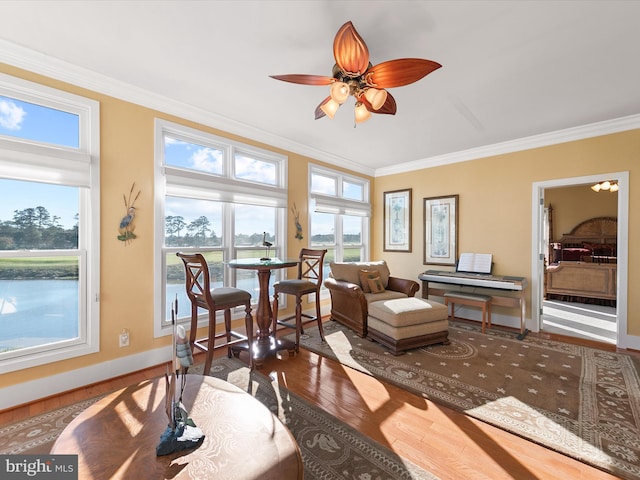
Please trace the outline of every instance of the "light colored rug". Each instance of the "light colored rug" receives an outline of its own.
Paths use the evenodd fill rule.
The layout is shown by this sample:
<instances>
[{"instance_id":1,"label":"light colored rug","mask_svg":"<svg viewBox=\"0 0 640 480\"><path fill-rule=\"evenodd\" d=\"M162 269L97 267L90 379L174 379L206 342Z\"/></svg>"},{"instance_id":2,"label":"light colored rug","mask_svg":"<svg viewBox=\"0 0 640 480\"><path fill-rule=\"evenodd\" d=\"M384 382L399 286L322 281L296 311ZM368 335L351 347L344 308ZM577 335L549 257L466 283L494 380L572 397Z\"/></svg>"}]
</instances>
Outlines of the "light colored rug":
<instances>
[{"instance_id":1,"label":"light colored rug","mask_svg":"<svg viewBox=\"0 0 640 480\"><path fill-rule=\"evenodd\" d=\"M324 324L326 343L321 342L316 328L309 328L301 338L301 346L324 356L338 360L343 364L400 387L594 466L627 479L640 479L640 383L637 360L632 356L528 336L524 341L517 340L514 334L495 328L483 335L474 324L451 323L449 332L450 345L436 345L412 350L401 356L393 356L382 345L359 337L349 329L332 320Z\"/></svg>"},{"instance_id":2,"label":"light colored rug","mask_svg":"<svg viewBox=\"0 0 640 480\"><path fill-rule=\"evenodd\" d=\"M343 422L297 396L260 372L251 372L240 360L223 358L213 362L210 375L230 382L255 396L282 420L292 432L300 448L303 460L305 480L351 479L356 480L439 480L435 476L398 456L390 450L368 438ZM98 399L96 398L36 416L14 424L0 427L0 454L47 454L62 430L81 412ZM202 373L202 364L190 369L189 373Z\"/></svg>"}]
</instances>

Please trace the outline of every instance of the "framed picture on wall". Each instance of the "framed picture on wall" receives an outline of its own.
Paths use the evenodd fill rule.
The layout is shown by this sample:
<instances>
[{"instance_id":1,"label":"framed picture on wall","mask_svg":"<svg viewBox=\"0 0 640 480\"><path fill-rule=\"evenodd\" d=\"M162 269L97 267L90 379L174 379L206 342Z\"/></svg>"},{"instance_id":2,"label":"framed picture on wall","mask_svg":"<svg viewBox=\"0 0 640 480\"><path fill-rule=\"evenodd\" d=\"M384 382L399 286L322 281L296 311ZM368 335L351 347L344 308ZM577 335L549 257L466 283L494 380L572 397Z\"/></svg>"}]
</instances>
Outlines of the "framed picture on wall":
<instances>
[{"instance_id":1,"label":"framed picture on wall","mask_svg":"<svg viewBox=\"0 0 640 480\"><path fill-rule=\"evenodd\" d=\"M456 266L458 252L457 250L458 238L458 195L424 198L424 264L445 265Z\"/></svg>"},{"instance_id":2,"label":"framed picture on wall","mask_svg":"<svg viewBox=\"0 0 640 480\"><path fill-rule=\"evenodd\" d=\"M396 191L384 192L384 251L407 252L411 252L411 213L412 189L406 189Z\"/></svg>"}]
</instances>

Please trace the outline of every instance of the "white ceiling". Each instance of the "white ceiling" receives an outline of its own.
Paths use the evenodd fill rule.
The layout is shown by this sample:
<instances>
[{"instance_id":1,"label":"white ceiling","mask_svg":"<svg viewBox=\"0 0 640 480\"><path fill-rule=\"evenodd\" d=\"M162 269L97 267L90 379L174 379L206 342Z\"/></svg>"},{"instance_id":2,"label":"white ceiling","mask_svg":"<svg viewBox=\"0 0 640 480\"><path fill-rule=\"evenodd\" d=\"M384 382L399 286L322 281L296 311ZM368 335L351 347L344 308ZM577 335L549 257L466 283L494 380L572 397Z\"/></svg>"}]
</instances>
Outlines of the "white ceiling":
<instances>
[{"instance_id":1,"label":"white ceiling","mask_svg":"<svg viewBox=\"0 0 640 480\"><path fill-rule=\"evenodd\" d=\"M0 1L0 62L8 63L132 101L180 115L273 145L370 174L378 174L518 139L631 116L636 129L640 105L640 1L158 1L5 1ZM328 87L298 85L272 80L268 75L296 73L331 75L333 39L340 26L350 19L369 47L372 64L403 57L427 58L444 66L416 83L390 90L399 105L395 116L375 115L366 123L353 127L352 102L342 107L333 119L314 120L314 109L328 94Z\"/></svg>"}]
</instances>

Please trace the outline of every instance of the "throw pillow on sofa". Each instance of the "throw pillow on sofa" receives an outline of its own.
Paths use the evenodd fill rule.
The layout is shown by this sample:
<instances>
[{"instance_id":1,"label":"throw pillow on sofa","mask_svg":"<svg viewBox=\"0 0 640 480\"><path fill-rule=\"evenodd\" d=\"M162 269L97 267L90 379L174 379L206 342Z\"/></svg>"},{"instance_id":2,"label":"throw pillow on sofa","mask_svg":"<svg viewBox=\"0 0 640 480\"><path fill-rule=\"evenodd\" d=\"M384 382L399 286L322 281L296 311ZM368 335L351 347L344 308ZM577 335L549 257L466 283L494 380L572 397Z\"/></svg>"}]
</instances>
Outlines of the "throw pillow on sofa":
<instances>
[{"instance_id":1,"label":"throw pillow on sofa","mask_svg":"<svg viewBox=\"0 0 640 480\"><path fill-rule=\"evenodd\" d=\"M371 293L377 294L385 291L384 285L383 285L380 277L379 276L374 278L369 278L367 282Z\"/></svg>"},{"instance_id":2,"label":"throw pillow on sofa","mask_svg":"<svg viewBox=\"0 0 640 480\"><path fill-rule=\"evenodd\" d=\"M362 262L330 262L331 276L337 280L345 281L362 286L360 282L359 271L362 269L377 269L380 273L380 277L384 286L386 287L390 274L388 266L384 260L380 261Z\"/></svg>"},{"instance_id":3,"label":"throw pillow on sofa","mask_svg":"<svg viewBox=\"0 0 640 480\"><path fill-rule=\"evenodd\" d=\"M369 280L376 278L380 279L380 275L379 270L375 269L361 269L359 272L360 284L364 293L370 293L371 289L369 285Z\"/></svg>"}]
</instances>

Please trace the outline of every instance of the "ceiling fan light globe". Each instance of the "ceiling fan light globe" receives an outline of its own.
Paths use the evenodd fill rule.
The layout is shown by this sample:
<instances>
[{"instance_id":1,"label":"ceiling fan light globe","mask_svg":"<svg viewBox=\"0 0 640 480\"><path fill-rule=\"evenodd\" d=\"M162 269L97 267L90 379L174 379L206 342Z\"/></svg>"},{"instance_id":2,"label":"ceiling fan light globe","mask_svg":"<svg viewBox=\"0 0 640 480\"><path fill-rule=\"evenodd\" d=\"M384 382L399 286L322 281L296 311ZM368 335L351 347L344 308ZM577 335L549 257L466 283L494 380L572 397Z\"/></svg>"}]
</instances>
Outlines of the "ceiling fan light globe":
<instances>
[{"instance_id":1,"label":"ceiling fan light globe","mask_svg":"<svg viewBox=\"0 0 640 480\"><path fill-rule=\"evenodd\" d=\"M383 89L381 90L373 88L368 88L365 93L365 97L369 102L374 110L379 110L385 103L387 99L387 91Z\"/></svg>"},{"instance_id":2,"label":"ceiling fan light globe","mask_svg":"<svg viewBox=\"0 0 640 480\"><path fill-rule=\"evenodd\" d=\"M332 99L330 99L324 104L319 108L331 119L333 119L337 110L338 110L340 104Z\"/></svg>"},{"instance_id":3,"label":"ceiling fan light globe","mask_svg":"<svg viewBox=\"0 0 640 480\"><path fill-rule=\"evenodd\" d=\"M601 183L601 189L604 190L609 190L611 187L611 183L609 181L605 181Z\"/></svg>"},{"instance_id":4,"label":"ceiling fan light globe","mask_svg":"<svg viewBox=\"0 0 640 480\"><path fill-rule=\"evenodd\" d=\"M359 102L358 102L355 107L354 114L355 112L355 120L356 124L362 123L368 120L371 116L371 112L369 112L363 103Z\"/></svg>"},{"instance_id":5,"label":"ceiling fan light globe","mask_svg":"<svg viewBox=\"0 0 640 480\"><path fill-rule=\"evenodd\" d=\"M596 184L592 186L591 189L596 192L599 192L601 188L600 184Z\"/></svg>"},{"instance_id":6,"label":"ceiling fan light globe","mask_svg":"<svg viewBox=\"0 0 640 480\"><path fill-rule=\"evenodd\" d=\"M350 93L350 89L348 84L343 82L334 82L330 89L330 95L332 99L339 104L345 103L348 98Z\"/></svg>"},{"instance_id":7,"label":"ceiling fan light globe","mask_svg":"<svg viewBox=\"0 0 640 480\"><path fill-rule=\"evenodd\" d=\"M618 191L619 187L617 183L613 183L610 188L609 190L610 192L614 192Z\"/></svg>"}]
</instances>

